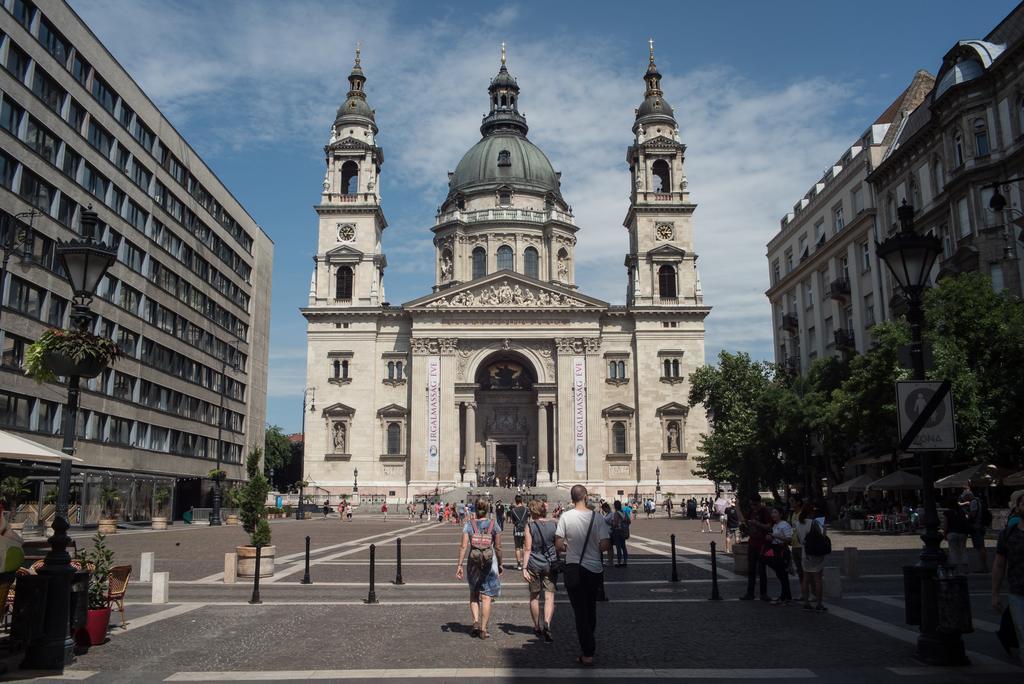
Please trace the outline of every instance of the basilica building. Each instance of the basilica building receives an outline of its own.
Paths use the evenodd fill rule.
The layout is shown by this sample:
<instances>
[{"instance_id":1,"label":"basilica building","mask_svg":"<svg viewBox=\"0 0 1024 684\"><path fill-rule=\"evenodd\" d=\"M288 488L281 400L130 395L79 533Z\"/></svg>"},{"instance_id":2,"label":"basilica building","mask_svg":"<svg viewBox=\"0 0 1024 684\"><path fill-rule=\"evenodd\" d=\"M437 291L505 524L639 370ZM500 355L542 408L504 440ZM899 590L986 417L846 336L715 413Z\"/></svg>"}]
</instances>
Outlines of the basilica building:
<instances>
[{"instance_id":1,"label":"basilica building","mask_svg":"<svg viewBox=\"0 0 1024 684\"><path fill-rule=\"evenodd\" d=\"M520 109L520 88L503 59L488 87L480 140L467 151L452 173L433 226L435 277L430 293L397 306L385 298L386 259L380 244L387 225L379 193L384 157L374 110L369 106L358 50L346 99L337 112L326 149L326 173L318 206L319 232L307 307L300 309L309 323L304 478L323 491L402 501L420 494L475 484L515 480L549 488L586 483L591 491L612 499L638 493L711 494L713 484L693 474L700 434L709 430L703 410L687 405L688 375L704 362L704 320L711 308L704 306L693 241L693 212L684 169L685 151L672 107L665 99L652 48L625 160L631 171L630 203L625 207L625 305L612 305L580 291L575 280L575 247L586 236L561 190L560 176L543 152L528 139L528 124Z\"/></svg>"}]
</instances>

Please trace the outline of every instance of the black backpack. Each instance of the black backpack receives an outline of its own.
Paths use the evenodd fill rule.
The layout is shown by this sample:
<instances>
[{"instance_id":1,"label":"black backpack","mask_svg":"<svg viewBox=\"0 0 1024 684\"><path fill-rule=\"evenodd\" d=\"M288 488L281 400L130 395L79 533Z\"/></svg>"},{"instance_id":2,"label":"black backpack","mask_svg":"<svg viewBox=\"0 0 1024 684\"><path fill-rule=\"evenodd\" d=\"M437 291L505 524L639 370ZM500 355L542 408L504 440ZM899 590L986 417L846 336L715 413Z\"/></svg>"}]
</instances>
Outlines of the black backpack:
<instances>
[{"instance_id":1,"label":"black backpack","mask_svg":"<svg viewBox=\"0 0 1024 684\"><path fill-rule=\"evenodd\" d=\"M806 554L812 556L821 557L829 555L832 550L832 546L830 538L824 532L818 522L814 521L804 539L803 546Z\"/></svg>"}]
</instances>

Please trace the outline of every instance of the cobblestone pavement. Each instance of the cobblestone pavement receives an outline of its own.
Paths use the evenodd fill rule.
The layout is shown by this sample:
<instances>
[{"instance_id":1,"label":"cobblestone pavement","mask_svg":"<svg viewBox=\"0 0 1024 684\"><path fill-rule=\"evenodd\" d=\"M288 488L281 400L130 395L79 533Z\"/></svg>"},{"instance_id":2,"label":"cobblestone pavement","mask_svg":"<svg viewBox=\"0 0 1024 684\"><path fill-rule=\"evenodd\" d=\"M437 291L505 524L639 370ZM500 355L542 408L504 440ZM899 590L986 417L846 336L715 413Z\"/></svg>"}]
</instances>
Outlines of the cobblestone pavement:
<instances>
[{"instance_id":1,"label":"cobblestone pavement","mask_svg":"<svg viewBox=\"0 0 1024 684\"><path fill-rule=\"evenodd\" d=\"M975 632L965 636L972 667L933 671L913 659L916 630L903 624L901 566L915 562L920 542L915 535L883 536L833 534L833 566L841 562L843 546L857 546L860 576L843 580L844 598L831 601L828 615L736 599L745 589L745 578L735 575L731 556L718 554L721 601L711 602L709 542L722 542L721 534L701 534L699 522L675 519L640 520L632 527L629 568L606 567L605 583L610 602L599 605L598 667L581 671L573 660L578 652L570 606L559 592L552 645L540 643L533 637L522 574L507 568L487 642L469 638L465 585L454 578L460 531L450 526L361 515L352 523L331 519L273 521L276 575L261 582L262 605L249 605L252 583L223 584L224 554L246 540L240 528L177 527L169 531L120 533L108 539L118 561L136 565L136 578L129 587L128 630L112 627L110 641L80 656L64 677L106 682L339 679L364 681L578 678L615 680L814 678L849 681L938 678L942 681L1020 682L1024 672L1006 658L993 635L998 618L987 604L988 574L970 577ZM155 569L171 572L170 604L149 604L150 585L137 581L138 556L143 551L155 552ZM369 544L377 543L376 605L367 605ZM311 536L311 585L302 585L304 536ZM397 537L402 537L403 586L394 586ZM678 584L671 581L671 534L676 534ZM506 563L514 563L510 534L503 538ZM777 594L778 583L771 577L770 590Z\"/></svg>"}]
</instances>

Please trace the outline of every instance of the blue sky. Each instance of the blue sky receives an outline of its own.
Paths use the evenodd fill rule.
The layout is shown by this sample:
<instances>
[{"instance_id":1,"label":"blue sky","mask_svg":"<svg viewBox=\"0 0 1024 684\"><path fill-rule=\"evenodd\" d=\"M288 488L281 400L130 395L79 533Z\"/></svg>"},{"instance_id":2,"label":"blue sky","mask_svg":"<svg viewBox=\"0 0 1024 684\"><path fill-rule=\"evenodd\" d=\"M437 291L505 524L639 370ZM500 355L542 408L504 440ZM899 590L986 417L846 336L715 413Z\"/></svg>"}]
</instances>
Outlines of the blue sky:
<instances>
[{"instance_id":1,"label":"blue sky","mask_svg":"<svg viewBox=\"0 0 1024 684\"><path fill-rule=\"evenodd\" d=\"M583 292L614 302L624 301L625 216L629 186L625 157L634 109L642 100L648 38L653 38L666 99L674 106L687 152L687 177L696 203L695 237L706 302L715 308L707 322L707 357L712 361L719 349L744 350L761 359L772 355L765 245L778 228L780 218L905 87L919 68L934 71L956 40L983 37L1017 4L1006 0L973 3L930 1L647 3L634 6L619 2L360 2L265 1L169 2L150 0L70 0L78 12L275 242L268 419L288 431L299 430L305 374L305 323L297 309L306 303L317 221L314 210L324 170L322 152L335 111L343 101L355 43L361 40L369 101L376 111L385 161L380 182L388 224L382 245L390 263L385 278L389 301L398 304L429 292L433 276L431 226L451 169L479 137L479 120L486 110L486 86L498 67L500 42L508 43L509 67L522 89L520 104L531 127L530 135L562 173L563 192L578 217L577 280Z\"/></svg>"}]
</instances>

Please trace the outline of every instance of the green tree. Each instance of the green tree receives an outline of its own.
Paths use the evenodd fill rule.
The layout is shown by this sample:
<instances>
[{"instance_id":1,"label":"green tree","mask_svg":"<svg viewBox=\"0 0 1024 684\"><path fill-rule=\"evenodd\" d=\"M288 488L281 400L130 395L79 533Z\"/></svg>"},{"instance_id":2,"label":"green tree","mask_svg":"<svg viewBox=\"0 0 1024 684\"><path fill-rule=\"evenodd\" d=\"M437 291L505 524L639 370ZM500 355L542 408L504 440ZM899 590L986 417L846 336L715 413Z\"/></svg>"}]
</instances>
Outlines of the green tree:
<instances>
[{"instance_id":1,"label":"green tree","mask_svg":"<svg viewBox=\"0 0 1024 684\"><path fill-rule=\"evenodd\" d=\"M979 273L967 273L943 279L925 295L925 339L933 346L934 366L929 372L930 378L951 380L953 393L959 457L1021 468L1024 449L1024 366L1024 308L1019 300L1005 291L996 294L988 277Z\"/></svg>"},{"instance_id":2,"label":"green tree","mask_svg":"<svg viewBox=\"0 0 1024 684\"><path fill-rule=\"evenodd\" d=\"M266 428L265 434L264 461L264 473L269 475L271 469L280 472L290 463L292 456L292 444L284 434L281 428L275 425L271 425Z\"/></svg>"},{"instance_id":3,"label":"green tree","mask_svg":"<svg viewBox=\"0 0 1024 684\"><path fill-rule=\"evenodd\" d=\"M269 530L265 520L266 500L270 487L266 477L260 470L260 463L263 451L257 448L249 452L246 461L246 466L248 479L240 488L241 492L239 496L240 520L244 529L250 536L252 546L269 544L270 537Z\"/></svg>"}]
</instances>

